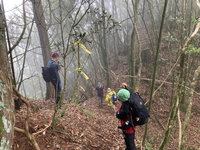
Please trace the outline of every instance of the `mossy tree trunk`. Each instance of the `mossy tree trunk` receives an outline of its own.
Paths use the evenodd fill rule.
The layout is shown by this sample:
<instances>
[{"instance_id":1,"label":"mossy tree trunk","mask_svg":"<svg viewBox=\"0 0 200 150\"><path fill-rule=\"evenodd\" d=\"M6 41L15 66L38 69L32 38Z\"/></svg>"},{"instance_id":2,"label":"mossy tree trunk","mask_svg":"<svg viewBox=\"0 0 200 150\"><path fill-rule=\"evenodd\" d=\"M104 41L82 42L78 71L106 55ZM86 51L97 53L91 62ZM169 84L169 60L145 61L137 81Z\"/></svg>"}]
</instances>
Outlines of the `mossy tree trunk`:
<instances>
[{"instance_id":1,"label":"mossy tree trunk","mask_svg":"<svg viewBox=\"0 0 200 150\"><path fill-rule=\"evenodd\" d=\"M131 91L135 91L135 86L134 88L135 82L135 78L134 80L135 74L135 62L136 64L135 55L135 48L136 34L135 27L133 27L133 30L131 36L131 46L130 51L129 62L130 64L129 69L130 73L129 71L130 77L130 89ZM134 22L136 17L135 16L137 14L134 14L134 20Z\"/></svg>"},{"instance_id":2,"label":"mossy tree trunk","mask_svg":"<svg viewBox=\"0 0 200 150\"><path fill-rule=\"evenodd\" d=\"M12 97L13 97L12 83L10 69L8 59L7 53L8 54L6 45L5 32L5 27L2 15L2 10L0 5L0 140L1 142L0 149L5 150L10 150L12 149L14 133L14 125L15 121L14 110L14 102Z\"/></svg>"},{"instance_id":3,"label":"mossy tree trunk","mask_svg":"<svg viewBox=\"0 0 200 150\"><path fill-rule=\"evenodd\" d=\"M186 112L185 119L184 121L182 134L180 143L179 146L180 144L179 150L183 150L185 149L186 135L189 123L189 122L191 115L192 105L192 101L194 93L195 88L200 74L200 65L196 70L194 74L193 80L191 84L190 96L189 97L189 102Z\"/></svg>"}]
</instances>

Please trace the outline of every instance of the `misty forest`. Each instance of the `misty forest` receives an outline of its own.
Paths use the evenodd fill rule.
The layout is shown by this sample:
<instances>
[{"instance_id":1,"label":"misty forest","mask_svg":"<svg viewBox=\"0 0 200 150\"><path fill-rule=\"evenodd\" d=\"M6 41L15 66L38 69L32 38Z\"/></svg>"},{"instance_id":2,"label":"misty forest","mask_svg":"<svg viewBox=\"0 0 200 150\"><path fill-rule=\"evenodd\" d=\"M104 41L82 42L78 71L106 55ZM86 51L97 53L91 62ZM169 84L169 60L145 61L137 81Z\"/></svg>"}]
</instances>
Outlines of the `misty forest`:
<instances>
[{"instance_id":1,"label":"misty forest","mask_svg":"<svg viewBox=\"0 0 200 150\"><path fill-rule=\"evenodd\" d=\"M124 102L120 99L119 92L124 84L128 89L129 93L139 93L149 114L148 120L142 125L138 125L135 131L135 145L138 150L200 150L200 42L200 0L19 0L20 4L9 10L5 9L11 0L1 0L0 5L0 142L0 150L121 150L126 149L125 139L120 128L120 121L116 116ZM54 84L53 79L45 82L43 69L47 69L48 73L52 77L49 65L55 64L59 81ZM119 100L113 101L107 99L110 91L116 91ZM103 96L99 96L98 86L102 87Z\"/></svg>"}]
</instances>

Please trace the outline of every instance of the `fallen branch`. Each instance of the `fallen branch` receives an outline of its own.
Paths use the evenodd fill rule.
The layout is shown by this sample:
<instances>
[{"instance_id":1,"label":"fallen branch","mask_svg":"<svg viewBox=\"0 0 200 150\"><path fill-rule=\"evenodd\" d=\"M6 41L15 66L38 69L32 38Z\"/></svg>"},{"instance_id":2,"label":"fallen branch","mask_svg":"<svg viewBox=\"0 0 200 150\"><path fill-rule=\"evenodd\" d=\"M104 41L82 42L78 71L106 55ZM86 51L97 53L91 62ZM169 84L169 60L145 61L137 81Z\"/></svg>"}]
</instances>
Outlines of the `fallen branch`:
<instances>
[{"instance_id":1,"label":"fallen branch","mask_svg":"<svg viewBox=\"0 0 200 150\"><path fill-rule=\"evenodd\" d=\"M26 130L18 128L19 127L14 127L14 130L21 133L25 134L28 139L32 144L35 148L36 150L40 150L40 148L37 142L38 141L36 141L34 136L30 134L31 133L26 131Z\"/></svg>"},{"instance_id":2,"label":"fallen branch","mask_svg":"<svg viewBox=\"0 0 200 150\"><path fill-rule=\"evenodd\" d=\"M24 129L21 129L17 127L14 127L14 130L18 132L26 134L24 133L26 133Z\"/></svg>"},{"instance_id":3,"label":"fallen branch","mask_svg":"<svg viewBox=\"0 0 200 150\"><path fill-rule=\"evenodd\" d=\"M47 126L43 129L39 131L32 134L34 136L35 136L45 131L51 126L52 122L52 120L51 120L48 125L49 126Z\"/></svg>"}]
</instances>

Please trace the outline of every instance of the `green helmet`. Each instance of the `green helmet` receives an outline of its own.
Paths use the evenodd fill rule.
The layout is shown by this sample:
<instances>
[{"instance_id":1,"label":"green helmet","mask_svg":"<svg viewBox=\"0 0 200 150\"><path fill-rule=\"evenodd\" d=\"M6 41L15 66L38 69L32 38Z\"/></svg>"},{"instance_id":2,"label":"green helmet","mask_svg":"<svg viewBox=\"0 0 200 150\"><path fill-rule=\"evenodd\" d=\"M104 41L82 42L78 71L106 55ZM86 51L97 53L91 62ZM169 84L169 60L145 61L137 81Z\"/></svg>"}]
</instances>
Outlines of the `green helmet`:
<instances>
[{"instance_id":1,"label":"green helmet","mask_svg":"<svg viewBox=\"0 0 200 150\"><path fill-rule=\"evenodd\" d=\"M122 102L128 101L128 100L130 97L130 92L128 90L124 89L120 89L117 94L118 99L121 101L124 101Z\"/></svg>"}]
</instances>

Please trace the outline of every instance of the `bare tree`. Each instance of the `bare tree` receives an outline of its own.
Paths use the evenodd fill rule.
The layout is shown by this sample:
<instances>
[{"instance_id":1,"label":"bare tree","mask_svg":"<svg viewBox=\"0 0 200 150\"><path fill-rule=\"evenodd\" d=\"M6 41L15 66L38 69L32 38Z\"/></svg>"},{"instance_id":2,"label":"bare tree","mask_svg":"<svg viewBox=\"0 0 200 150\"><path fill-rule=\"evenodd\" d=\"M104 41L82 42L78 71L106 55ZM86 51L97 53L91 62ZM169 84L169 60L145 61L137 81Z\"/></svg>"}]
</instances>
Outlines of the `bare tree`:
<instances>
[{"instance_id":1,"label":"bare tree","mask_svg":"<svg viewBox=\"0 0 200 150\"><path fill-rule=\"evenodd\" d=\"M151 90L151 92L149 106L148 110L149 112L150 113L152 105L153 93L155 85L156 73L157 73L158 61L160 48L161 44L162 36L163 27L165 18L166 11L168 2L168 0L165 0L164 9L163 8L162 19L160 29L158 41L156 53L154 68L153 75ZM145 127L145 131L143 139L143 143L141 144L145 145L145 142L148 130L148 122Z\"/></svg>"},{"instance_id":2,"label":"bare tree","mask_svg":"<svg viewBox=\"0 0 200 150\"><path fill-rule=\"evenodd\" d=\"M37 26L38 32L40 39L40 43L42 50L43 60L44 66L47 66L48 61L51 59L51 53L49 41L48 34L46 26L44 14L42 5L42 1L40 0L31 0L33 6L34 18ZM53 90L53 86L50 85L50 83L46 83L46 87L47 91L46 94L46 99L49 99L51 96Z\"/></svg>"},{"instance_id":3,"label":"bare tree","mask_svg":"<svg viewBox=\"0 0 200 150\"><path fill-rule=\"evenodd\" d=\"M103 21L102 19L103 22L102 23L103 30L102 28L103 32L102 39L103 41L101 46L102 52L103 57L104 67L106 71L106 82L107 86L106 84L107 87L111 87L109 67L108 54L106 39L106 28L105 15L106 11L105 10L104 0L101 0L102 12Z\"/></svg>"}]
</instances>

